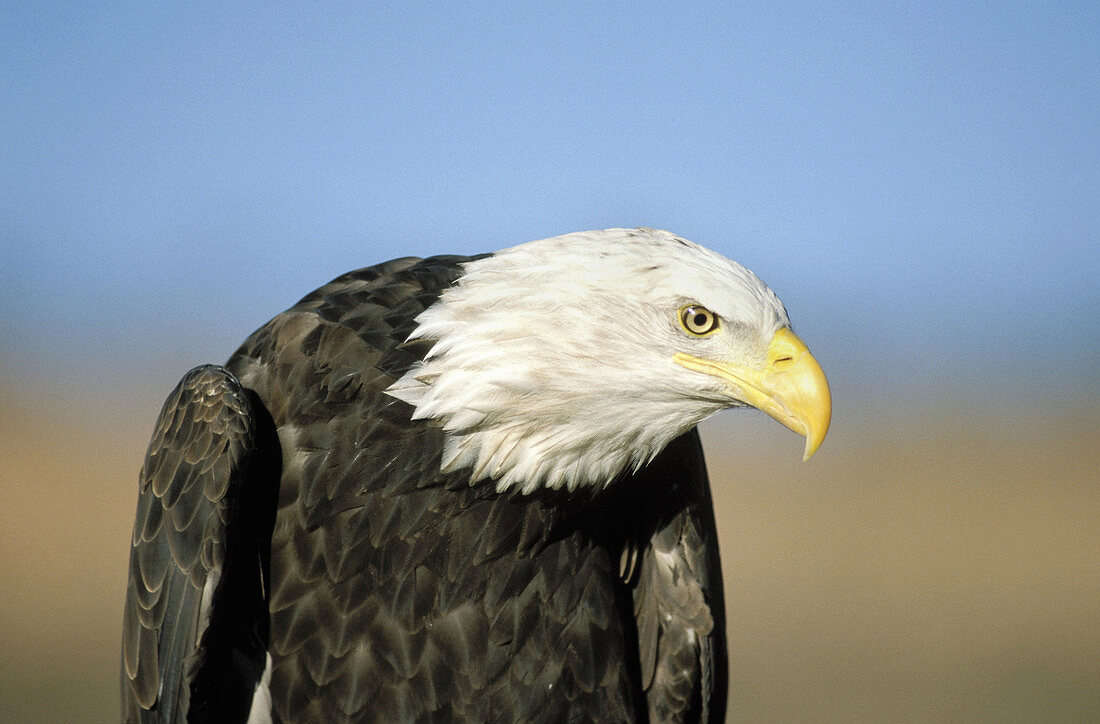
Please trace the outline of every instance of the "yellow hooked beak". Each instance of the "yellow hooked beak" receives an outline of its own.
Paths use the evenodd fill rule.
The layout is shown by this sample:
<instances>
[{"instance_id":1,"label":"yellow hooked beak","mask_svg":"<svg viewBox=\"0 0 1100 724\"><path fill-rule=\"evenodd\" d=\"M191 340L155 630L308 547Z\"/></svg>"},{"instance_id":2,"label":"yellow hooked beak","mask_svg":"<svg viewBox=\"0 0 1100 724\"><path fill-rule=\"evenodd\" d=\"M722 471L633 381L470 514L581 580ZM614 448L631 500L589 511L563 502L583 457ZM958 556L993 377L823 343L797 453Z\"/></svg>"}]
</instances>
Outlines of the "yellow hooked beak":
<instances>
[{"instance_id":1,"label":"yellow hooked beak","mask_svg":"<svg viewBox=\"0 0 1100 724\"><path fill-rule=\"evenodd\" d=\"M820 446L827 433L831 416L831 396L827 380L820 366L801 339L788 329L782 328L774 336L768 348L765 366L761 369L731 365L716 361L698 358L681 352L675 354L674 360L688 369L720 377L730 385L734 397L764 412L806 438L804 460L808 460Z\"/></svg>"}]
</instances>

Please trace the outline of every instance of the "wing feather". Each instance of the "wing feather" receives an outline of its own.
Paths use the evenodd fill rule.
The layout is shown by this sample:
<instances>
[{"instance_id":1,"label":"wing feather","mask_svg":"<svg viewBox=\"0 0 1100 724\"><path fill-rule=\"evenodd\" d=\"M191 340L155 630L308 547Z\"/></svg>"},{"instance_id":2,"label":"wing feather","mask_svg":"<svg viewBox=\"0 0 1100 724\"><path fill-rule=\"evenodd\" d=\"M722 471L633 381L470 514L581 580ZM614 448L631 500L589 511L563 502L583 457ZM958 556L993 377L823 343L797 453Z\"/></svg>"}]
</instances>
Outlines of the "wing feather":
<instances>
[{"instance_id":1,"label":"wing feather","mask_svg":"<svg viewBox=\"0 0 1100 724\"><path fill-rule=\"evenodd\" d=\"M675 501L666 517L658 518L647 541L642 542L634 592L634 610L637 628L642 684L646 694L651 721L725 721L727 668L721 571L710 491L698 432L693 430L674 441L632 484L655 484Z\"/></svg>"},{"instance_id":2,"label":"wing feather","mask_svg":"<svg viewBox=\"0 0 1100 724\"><path fill-rule=\"evenodd\" d=\"M249 394L226 369L216 366L202 366L189 371L169 396L162 409L141 471L124 618L122 670L122 706L124 721L178 721L187 716L193 689L206 664L217 658L217 641L205 641L211 606L232 616L240 607L234 586L218 586L219 594L210 596L227 567L227 540L236 520L252 523L257 513L237 514L251 507L238 505L237 497L247 494L249 478L262 470L256 450L263 430ZM250 530L262 532L262 527L248 526ZM204 588L210 586L204 606Z\"/></svg>"}]
</instances>

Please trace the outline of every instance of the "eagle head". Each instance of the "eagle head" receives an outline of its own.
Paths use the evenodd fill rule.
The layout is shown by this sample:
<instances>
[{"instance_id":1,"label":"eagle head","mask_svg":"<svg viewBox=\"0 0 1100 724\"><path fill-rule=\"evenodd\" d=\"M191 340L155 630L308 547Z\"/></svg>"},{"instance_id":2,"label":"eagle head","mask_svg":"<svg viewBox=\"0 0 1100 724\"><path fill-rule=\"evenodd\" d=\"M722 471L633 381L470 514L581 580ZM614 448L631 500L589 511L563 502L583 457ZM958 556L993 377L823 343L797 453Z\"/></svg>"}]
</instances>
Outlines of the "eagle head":
<instances>
[{"instance_id":1,"label":"eagle head","mask_svg":"<svg viewBox=\"0 0 1100 724\"><path fill-rule=\"evenodd\" d=\"M434 342L426 357L388 388L387 393L414 406L413 418L437 420L445 432L442 472L469 469L471 482L489 477L500 491L606 486L624 472L638 470L674 439L722 408L755 406L806 438L805 459L819 447L829 427L832 400L824 373L803 342L792 332L787 312L775 293L749 270L715 252L664 231L645 229L611 229L570 234L519 245L465 264L464 274L416 319L418 325L410 338Z\"/></svg>"}]
</instances>

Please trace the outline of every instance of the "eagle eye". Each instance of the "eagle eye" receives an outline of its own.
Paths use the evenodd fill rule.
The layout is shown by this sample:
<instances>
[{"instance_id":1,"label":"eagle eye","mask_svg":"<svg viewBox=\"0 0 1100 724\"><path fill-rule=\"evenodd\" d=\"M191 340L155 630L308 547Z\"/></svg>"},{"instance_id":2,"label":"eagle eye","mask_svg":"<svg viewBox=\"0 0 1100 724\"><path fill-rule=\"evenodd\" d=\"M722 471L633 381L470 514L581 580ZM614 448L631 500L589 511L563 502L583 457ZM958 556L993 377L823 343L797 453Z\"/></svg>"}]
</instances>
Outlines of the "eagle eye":
<instances>
[{"instance_id":1,"label":"eagle eye","mask_svg":"<svg viewBox=\"0 0 1100 724\"><path fill-rule=\"evenodd\" d=\"M679 317L682 327L691 334L697 336L703 336L718 330L719 320L716 314L704 307L696 304L685 305L680 310Z\"/></svg>"}]
</instances>

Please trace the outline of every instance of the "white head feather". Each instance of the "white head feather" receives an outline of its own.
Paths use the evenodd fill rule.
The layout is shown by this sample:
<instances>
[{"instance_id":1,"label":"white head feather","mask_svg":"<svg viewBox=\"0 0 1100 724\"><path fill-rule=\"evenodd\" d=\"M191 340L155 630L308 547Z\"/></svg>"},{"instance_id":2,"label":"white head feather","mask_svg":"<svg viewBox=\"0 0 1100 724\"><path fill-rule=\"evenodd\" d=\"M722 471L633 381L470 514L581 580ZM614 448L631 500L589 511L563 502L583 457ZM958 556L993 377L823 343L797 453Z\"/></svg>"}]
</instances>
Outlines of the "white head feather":
<instances>
[{"instance_id":1,"label":"white head feather","mask_svg":"<svg viewBox=\"0 0 1100 724\"><path fill-rule=\"evenodd\" d=\"M492 477L498 490L604 486L626 469L637 469L658 454L669 442L718 410L737 404L716 378L694 372L674 362L674 353L710 354L757 365L774 333L790 323L778 297L752 272L718 254L664 231L612 229L571 234L519 245L465 265L465 274L419 317L412 338L436 340L428 356L388 389L388 393L415 406L414 419L437 418L446 432L442 471L470 468L471 481ZM679 310L686 304L701 304L720 316L723 334L692 338L679 324Z\"/></svg>"}]
</instances>

